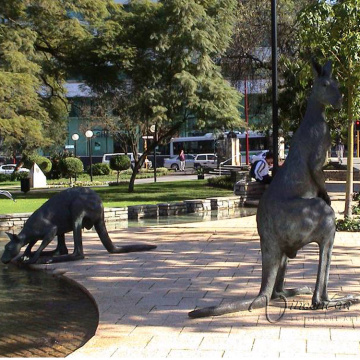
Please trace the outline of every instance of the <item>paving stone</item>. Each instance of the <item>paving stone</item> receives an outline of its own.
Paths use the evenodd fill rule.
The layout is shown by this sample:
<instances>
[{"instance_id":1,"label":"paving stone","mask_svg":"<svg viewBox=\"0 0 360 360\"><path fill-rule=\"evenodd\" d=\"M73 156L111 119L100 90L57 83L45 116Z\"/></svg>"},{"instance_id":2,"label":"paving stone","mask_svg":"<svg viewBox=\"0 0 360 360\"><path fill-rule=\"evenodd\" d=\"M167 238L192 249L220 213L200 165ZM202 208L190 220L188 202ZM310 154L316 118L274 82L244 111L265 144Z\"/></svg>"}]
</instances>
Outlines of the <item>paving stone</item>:
<instances>
[{"instance_id":1,"label":"paving stone","mask_svg":"<svg viewBox=\"0 0 360 360\"><path fill-rule=\"evenodd\" d=\"M68 357L91 356L122 358L171 358L178 357L194 359L198 357L219 358L290 357L294 353L304 359L317 359L324 354L327 358L359 356L360 306L355 305L349 309L316 311L287 308L284 317L278 322L270 324L263 309L204 319L189 319L187 313L197 307L210 306L237 299L255 297L259 291L261 278L261 256L256 226L255 215L247 218L152 228L112 230L110 235L118 241L125 244L156 242L158 248L151 252L110 255L104 251L91 233L84 234L84 245L87 255L85 261L72 264L53 264L47 269L62 271L88 289L99 307L100 323L94 337ZM337 233L330 273L329 292L333 294L347 292L360 293L360 262L358 252L360 240L354 234ZM318 260L318 245L309 245L299 253L297 258L290 261L286 282L289 287L308 285L314 287L316 279ZM311 296L300 297L298 301L311 302ZM275 315L279 308L272 304L271 315Z\"/></svg>"}]
</instances>

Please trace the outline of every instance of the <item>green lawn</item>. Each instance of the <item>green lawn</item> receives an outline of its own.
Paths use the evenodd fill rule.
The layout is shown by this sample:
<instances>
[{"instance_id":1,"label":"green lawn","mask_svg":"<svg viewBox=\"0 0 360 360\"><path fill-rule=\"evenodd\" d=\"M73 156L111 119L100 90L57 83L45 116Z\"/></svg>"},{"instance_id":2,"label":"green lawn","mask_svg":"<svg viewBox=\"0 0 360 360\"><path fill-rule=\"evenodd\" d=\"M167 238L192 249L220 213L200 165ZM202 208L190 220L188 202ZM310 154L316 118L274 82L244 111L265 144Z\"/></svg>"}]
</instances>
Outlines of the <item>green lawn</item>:
<instances>
[{"instance_id":1,"label":"green lawn","mask_svg":"<svg viewBox=\"0 0 360 360\"><path fill-rule=\"evenodd\" d=\"M220 196L233 196L232 191L207 186L207 180L197 180L193 181L162 182L160 183L140 184L136 185L134 193L128 193L128 184L123 184L116 186L94 187L92 188L99 194L103 201L105 207L120 207L132 205L149 204L155 204L165 202L176 202L191 199L204 198ZM0 197L0 214L30 212L32 212L42 205L45 201L58 192L53 190L37 191L32 190L26 194L20 193L14 193L16 203L4 197Z\"/></svg>"}]
</instances>

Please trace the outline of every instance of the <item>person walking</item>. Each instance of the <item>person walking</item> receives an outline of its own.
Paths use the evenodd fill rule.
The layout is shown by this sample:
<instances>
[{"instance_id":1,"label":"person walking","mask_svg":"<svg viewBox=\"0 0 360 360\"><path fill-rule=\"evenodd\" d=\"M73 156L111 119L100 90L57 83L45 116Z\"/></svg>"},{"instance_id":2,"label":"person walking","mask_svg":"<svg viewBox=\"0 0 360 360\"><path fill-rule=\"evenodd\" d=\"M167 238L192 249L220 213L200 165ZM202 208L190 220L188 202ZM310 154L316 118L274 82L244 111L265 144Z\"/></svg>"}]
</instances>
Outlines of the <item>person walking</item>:
<instances>
[{"instance_id":1,"label":"person walking","mask_svg":"<svg viewBox=\"0 0 360 360\"><path fill-rule=\"evenodd\" d=\"M180 171L185 171L185 154L183 148L180 152L179 156L180 162Z\"/></svg>"},{"instance_id":2,"label":"person walking","mask_svg":"<svg viewBox=\"0 0 360 360\"><path fill-rule=\"evenodd\" d=\"M342 164L343 160L344 150L344 145L341 140L342 139L339 139L336 149L337 156L338 158L339 164Z\"/></svg>"}]
</instances>

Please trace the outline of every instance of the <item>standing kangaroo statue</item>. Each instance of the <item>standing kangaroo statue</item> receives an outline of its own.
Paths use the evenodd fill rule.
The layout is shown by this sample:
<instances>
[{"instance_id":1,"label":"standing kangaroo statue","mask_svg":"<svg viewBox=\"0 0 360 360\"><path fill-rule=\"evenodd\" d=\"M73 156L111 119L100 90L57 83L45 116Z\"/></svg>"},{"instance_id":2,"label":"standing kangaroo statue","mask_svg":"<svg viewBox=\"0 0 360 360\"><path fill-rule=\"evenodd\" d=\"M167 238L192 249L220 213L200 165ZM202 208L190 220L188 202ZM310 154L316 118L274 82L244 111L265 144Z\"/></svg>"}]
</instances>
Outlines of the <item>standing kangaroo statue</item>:
<instances>
[{"instance_id":1,"label":"standing kangaroo statue","mask_svg":"<svg viewBox=\"0 0 360 360\"><path fill-rule=\"evenodd\" d=\"M106 250L110 253L124 253L140 251L147 251L157 248L153 245L131 245L116 247L111 240L106 229L104 219L104 210L102 202L99 196L94 191L89 188L78 187L65 190L52 197L31 215L18 235L7 233L10 239L6 245L1 260L4 263L8 263L18 256L22 247L28 245L21 259L23 263L30 264L36 263L41 256L47 256L60 255L39 260L39 262L51 263L83 259L84 255L82 241L82 228L90 229L94 226L97 233ZM68 250L65 243L65 233L73 231L74 245L74 250L72 254L68 254ZM54 238L56 235L58 238L58 243L55 251L43 251ZM35 252L31 252L32 248L38 240L42 240L41 244Z\"/></svg>"},{"instance_id":2,"label":"standing kangaroo statue","mask_svg":"<svg viewBox=\"0 0 360 360\"><path fill-rule=\"evenodd\" d=\"M331 139L324 113L326 105L331 105L335 108L340 108L342 100L337 84L331 77L331 62L327 62L323 67L313 61L315 77L312 92L309 98L305 116L293 138L288 156L283 166L279 169L269 187L263 195L259 203L257 214L257 226L260 239L262 259L262 278L260 292L255 299L244 300L218 306L197 309L189 313L190 318L195 318L218 315L257 308L265 307L272 298L293 296L312 292L306 287L288 290L284 290L284 279L288 258L295 258L299 249L312 242L316 242L319 246L319 264L316 284L312 299L312 304L315 308L329 301L327 290L332 249L335 235L335 215L325 187L325 180L322 168L326 159L326 154L331 144ZM350 297L345 297L344 301L348 302ZM337 304L342 300L336 299Z\"/></svg>"}]
</instances>

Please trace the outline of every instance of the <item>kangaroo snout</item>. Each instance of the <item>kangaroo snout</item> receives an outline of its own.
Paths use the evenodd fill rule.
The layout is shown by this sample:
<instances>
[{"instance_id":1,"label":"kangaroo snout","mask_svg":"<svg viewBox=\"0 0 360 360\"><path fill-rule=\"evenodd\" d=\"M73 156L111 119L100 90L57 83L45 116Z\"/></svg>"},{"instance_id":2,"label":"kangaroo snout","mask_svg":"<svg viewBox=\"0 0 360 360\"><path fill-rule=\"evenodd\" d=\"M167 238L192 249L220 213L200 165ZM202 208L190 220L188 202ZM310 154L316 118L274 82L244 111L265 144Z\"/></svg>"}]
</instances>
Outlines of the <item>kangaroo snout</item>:
<instances>
[{"instance_id":1,"label":"kangaroo snout","mask_svg":"<svg viewBox=\"0 0 360 360\"><path fill-rule=\"evenodd\" d=\"M1 262L5 264L7 264L11 261L11 257L7 254L4 252L1 258Z\"/></svg>"},{"instance_id":2,"label":"kangaroo snout","mask_svg":"<svg viewBox=\"0 0 360 360\"><path fill-rule=\"evenodd\" d=\"M343 101L343 95L339 95L341 96L339 97L335 100L333 105L334 109L340 109L342 107Z\"/></svg>"}]
</instances>

